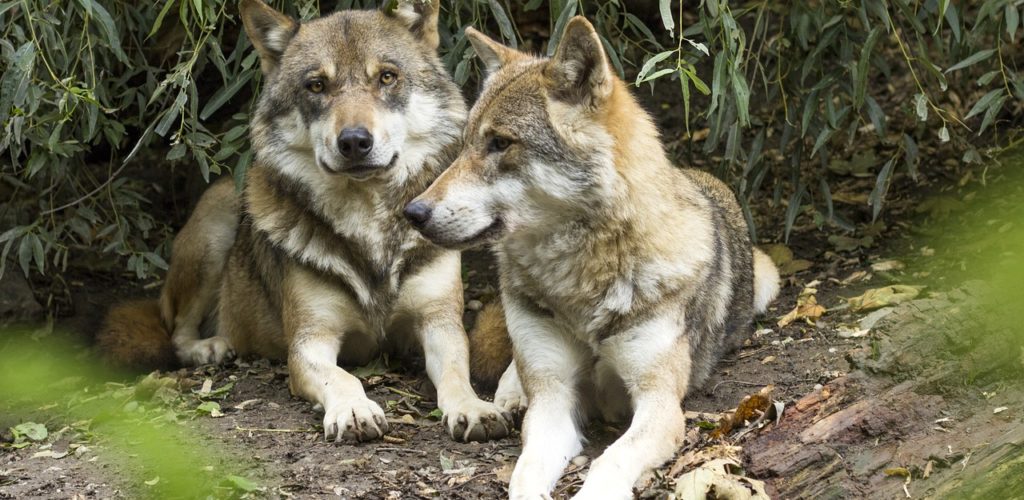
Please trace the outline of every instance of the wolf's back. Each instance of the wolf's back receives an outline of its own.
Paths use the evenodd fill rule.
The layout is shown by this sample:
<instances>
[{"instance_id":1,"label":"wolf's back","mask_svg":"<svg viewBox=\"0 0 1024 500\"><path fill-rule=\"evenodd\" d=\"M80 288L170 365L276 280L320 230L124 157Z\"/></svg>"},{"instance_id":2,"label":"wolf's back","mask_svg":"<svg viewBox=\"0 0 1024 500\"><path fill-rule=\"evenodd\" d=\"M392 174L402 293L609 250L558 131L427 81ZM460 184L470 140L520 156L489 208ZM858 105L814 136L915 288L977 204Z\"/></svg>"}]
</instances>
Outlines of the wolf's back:
<instances>
[{"instance_id":1,"label":"wolf's back","mask_svg":"<svg viewBox=\"0 0 1024 500\"><path fill-rule=\"evenodd\" d=\"M118 367L142 370L167 369L175 367L178 363L171 340L171 335L162 319L158 299L131 301L116 305L110 309L96 338L96 346L102 357Z\"/></svg>"}]
</instances>

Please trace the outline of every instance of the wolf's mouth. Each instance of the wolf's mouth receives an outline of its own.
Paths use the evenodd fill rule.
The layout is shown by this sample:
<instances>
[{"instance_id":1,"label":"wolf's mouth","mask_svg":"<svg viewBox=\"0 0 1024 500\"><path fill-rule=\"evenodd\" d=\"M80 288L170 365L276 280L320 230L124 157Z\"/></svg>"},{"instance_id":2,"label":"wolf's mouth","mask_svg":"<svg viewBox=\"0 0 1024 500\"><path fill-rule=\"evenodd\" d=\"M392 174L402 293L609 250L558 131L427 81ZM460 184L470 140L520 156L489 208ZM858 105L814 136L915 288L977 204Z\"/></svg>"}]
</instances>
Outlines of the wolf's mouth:
<instances>
[{"instance_id":1,"label":"wolf's mouth","mask_svg":"<svg viewBox=\"0 0 1024 500\"><path fill-rule=\"evenodd\" d=\"M492 223L477 233L469 237L457 242L453 245L461 249L467 249L488 241L501 233L504 228L503 220L497 216Z\"/></svg>"},{"instance_id":2,"label":"wolf's mouth","mask_svg":"<svg viewBox=\"0 0 1024 500\"><path fill-rule=\"evenodd\" d=\"M364 180L369 178L378 173L386 171L392 168L397 163L398 155L396 152L387 164L382 165L364 164L357 164L342 169L336 170L324 167L329 173L336 174L344 174L357 180Z\"/></svg>"}]
</instances>

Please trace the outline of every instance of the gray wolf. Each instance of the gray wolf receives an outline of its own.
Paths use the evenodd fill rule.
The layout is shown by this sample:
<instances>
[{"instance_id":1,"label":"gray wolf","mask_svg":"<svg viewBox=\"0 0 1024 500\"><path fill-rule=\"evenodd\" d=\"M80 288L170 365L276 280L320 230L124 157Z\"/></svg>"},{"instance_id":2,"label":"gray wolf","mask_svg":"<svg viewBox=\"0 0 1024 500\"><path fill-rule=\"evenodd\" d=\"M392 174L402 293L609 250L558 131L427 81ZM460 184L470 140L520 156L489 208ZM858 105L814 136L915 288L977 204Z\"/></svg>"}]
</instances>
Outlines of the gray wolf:
<instances>
[{"instance_id":1,"label":"gray wolf","mask_svg":"<svg viewBox=\"0 0 1024 500\"><path fill-rule=\"evenodd\" d=\"M432 245L403 220L402 209L449 165L457 152L466 115L464 99L436 56L438 1L400 3L393 10L340 12L300 24L257 0L240 1L242 22L260 57L265 82L250 124L255 159L240 197L224 182L210 188L174 243L169 273L160 298L159 320L152 317L153 307L115 307L98 345L123 357L148 356L159 349L142 349L146 345L172 345L183 364L218 363L237 353L287 360L291 392L324 407L324 433L329 438L364 441L379 438L389 429L382 407L367 398L360 381L337 363L366 363L382 349L406 350L422 347L427 373L437 390L437 400L449 432L458 440L483 440L504 437L511 427L504 410L478 398L470 384L466 335L462 323L463 310L460 253Z\"/></svg>"},{"instance_id":2,"label":"gray wolf","mask_svg":"<svg viewBox=\"0 0 1024 500\"><path fill-rule=\"evenodd\" d=\"M594 460L576 499L632 498L632 485L641 474L670 458L684 440L685 419L681 404L688 391L705 380L729 342L742 335L756 313L764 311L779 289L778 272L768 257L753 247L745 220L734 194L720 180L700 171L672 166L651 119L612 70L597 33L583 17L571 19L553 58L535 58L506 47L471 29L467 33L489 72L479 99L470 112L462 151L451 167L405 209L410 220L428 239L452 249L490 244L499 264L501 299L515 360L502 377L495 400L509 410L528 405L522 426L523 450L514 469L509 489L512 498L546 498L569 460L582 450L581 424L592 416L631 420L625 433Z\"/></svg>"}]
</instances>

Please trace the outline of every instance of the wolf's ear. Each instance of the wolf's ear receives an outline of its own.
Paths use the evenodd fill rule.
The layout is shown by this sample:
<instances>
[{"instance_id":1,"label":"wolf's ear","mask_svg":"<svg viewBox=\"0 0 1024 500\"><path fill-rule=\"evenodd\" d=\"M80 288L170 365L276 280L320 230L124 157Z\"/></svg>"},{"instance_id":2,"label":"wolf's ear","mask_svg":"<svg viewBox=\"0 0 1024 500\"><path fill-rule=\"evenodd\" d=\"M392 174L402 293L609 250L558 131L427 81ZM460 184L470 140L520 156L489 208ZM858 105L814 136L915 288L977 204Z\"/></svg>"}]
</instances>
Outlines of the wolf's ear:
<instances>
[{"instance_id":1,"label":"wolf's ear","mask_svg":"<svg viewBox=\"0 0 1024 500\"><path fill-rule=\"evenodd\" d=\"M438 20L440 8L440 0L389 0L384 3L383 9L386 14L397 19L407 26L410 31L415 35L426 45L432 49L437 49L440 39L438 31Z\"/></svg>"},{"instance_id":2,"label":"wolf's ear","mask_svg":"<svg viewBox=\"0 0 1024 500\"><path fill-rule=\"evenodd\" d=\"M614 77L609 66L605 52L599 37L591 23L581 16L576 16L570 20L566 27L554 56L548 63L544 71L547 85L558 99L579 103L593 103L600 102L610 94L613 88Z\"/></svg>"},{"instance_id":3,"label":"wolf's ear","mask_svg":"<svg viewBox=\"0 0 1024 500\"><path fill-rule=\"evenodd\" d=\"M465 32L466 36L469 40L475 52L485 65L486 75L489 76L496 72L508 63L518 58L523 57L521 53L494 40L475 29L471 27L466 27Z\"/></svg>"},{"instance_id":4,"label":"wolf's ear","mask_svg":"<svg viewBox=\"0 0 1024 500\"><path fill-rule=\"evenodd\" d=\"M262 0L241 0L239 6L240 15L247 35L260 55L262 69L265 74L269 74L277 68L280 58L289 42L297 31L299 26L297 22L288 16L277 11L268 5Z\"/></svg>"}]
</instances>

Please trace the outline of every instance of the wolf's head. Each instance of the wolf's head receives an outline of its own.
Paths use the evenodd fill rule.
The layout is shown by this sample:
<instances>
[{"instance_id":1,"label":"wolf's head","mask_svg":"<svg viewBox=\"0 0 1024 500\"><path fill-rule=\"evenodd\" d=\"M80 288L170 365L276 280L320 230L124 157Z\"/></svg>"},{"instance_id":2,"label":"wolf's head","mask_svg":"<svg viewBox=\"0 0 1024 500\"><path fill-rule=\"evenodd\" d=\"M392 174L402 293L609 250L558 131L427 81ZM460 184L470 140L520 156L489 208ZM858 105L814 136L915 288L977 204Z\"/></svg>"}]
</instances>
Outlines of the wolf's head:
<instances>
[{"instance_id":1,"label":"wolf's head","mask_svg":"<svg viewBox=\"0 0 1024 500\"><path fill-rule=\"evenodd\" d=\"M550 60L532 57L504 46L469 28L466 33L489 72L480 98L471 111L460 156L430 188L406 207L406 217L429 239L446 247L465 248L519 232L526 234L533 229L550 230L553 222L571 220L609 203L619 183L616 165L628 149L623 142L645 135L656 139L657 135L648 119L610 68L600 39L591 24L580 16L570 20L555 54ZM632 127L644 129L640 131L625 130Z\"/></svg>"},{"instance_id":2,"label":"wolf's head","mask_svg":"<svg viewBox=\"0 0 1024 500\"><path fill-rule=\"evenodd\" d=\"M259 54L265 81L253 121L252 137L259 161L307 183L330 183L342 178L361 181L411 173L428 157L457 140L465 114L465 103L435 54L439 41L437 28L438 0L411 0L400 2L394 9L378 11L344 11L307 22L300 23L266 5L262 0L241 0L240 11L245 30Z\"/></svg>"}]
</instances>

